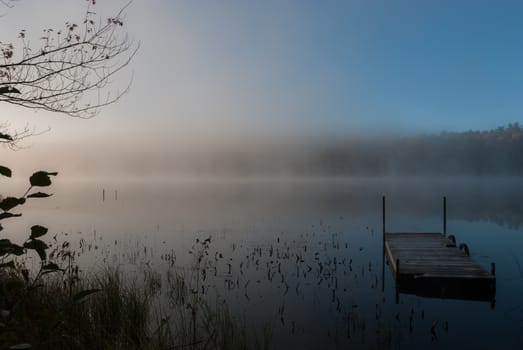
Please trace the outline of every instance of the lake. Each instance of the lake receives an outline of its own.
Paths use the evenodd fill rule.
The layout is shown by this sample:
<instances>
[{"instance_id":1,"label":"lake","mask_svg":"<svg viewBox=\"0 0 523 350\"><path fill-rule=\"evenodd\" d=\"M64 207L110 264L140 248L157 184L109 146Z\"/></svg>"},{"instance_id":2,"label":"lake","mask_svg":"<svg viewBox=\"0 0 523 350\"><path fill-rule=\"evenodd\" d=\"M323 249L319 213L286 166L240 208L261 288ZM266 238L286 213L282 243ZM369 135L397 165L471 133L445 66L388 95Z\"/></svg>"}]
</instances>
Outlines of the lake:
<instances>
[{"instance_id":1,"label":"lake","mask_svg":"<svg viewBox=\"0 0 523 350\"><path fill-rule=\"evenodd\" d=\"M164 280L168 270L190 271L199 242L211 236L211 242L203 266L206 271L198 290L209 301L224 298L234 316L256 329L270 324L273 348L316 348L409 349L489 349L493 348L520 349L523 344L523 180L515 178L485 178L289 179L170 180L74 181L56 178L52 187L53 197L29 202L23 210L24 218L5 222L6 232L17 232L12 240L23 240L31 225L40 224L49 227L49 242L59 244L66 239L79 254L76 260L85 273L108 266L118 266L130 276L141 277L145 271L158 274ZM447 231L469 247L472 258L489 271L491 262L496 262L496 303L430 298L401 293L396 304L394 279L388 266L382 271L381 195L387 195L387 231L442 231L442 196L447 196ZM24 193L24 185L16 183L10 187L11 194ZM162 283L163 296L168 294L168 283Z\"/></svg>"}]
</instances>

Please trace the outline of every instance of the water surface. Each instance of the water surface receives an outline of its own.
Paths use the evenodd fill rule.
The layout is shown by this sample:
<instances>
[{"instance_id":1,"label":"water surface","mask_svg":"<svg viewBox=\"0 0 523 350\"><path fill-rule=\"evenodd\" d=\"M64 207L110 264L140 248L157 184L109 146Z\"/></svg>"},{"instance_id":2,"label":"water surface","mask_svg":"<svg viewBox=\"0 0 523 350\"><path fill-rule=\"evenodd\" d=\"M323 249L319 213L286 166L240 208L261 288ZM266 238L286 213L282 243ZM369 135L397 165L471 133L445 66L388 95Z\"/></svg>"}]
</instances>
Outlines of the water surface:
<instances>
[{"instance_id":1,"label":"water surface","mask_svg":"<svg viewBox=\"0 0 523 350\"><path fill-rule=\"evenodd\" d=\"M31 201L24 210L24 219L7 223L14 240L23 239L25 231L33 224L47 225L58 241L68 240L82 254L76 259L84 271L96 270L108 264L120 266L131 274L151 270L163 275L173 265L182 270L194 264L195 241L211 237L205 279L198 288L210 301L217 296L226 300L234 314L248 325L259 328L264 324L270 324L275 348L357 348L415 349L420 348L521 348L523 344L523 251L523 182L517 179L467 178L439 179L405 178L386 179L228 180L112 181L97 182L57 180L53 186L54 196L45 200ZM448 232L469 246L472 258L487 269L495 261L497 270L497 289L495 306L487 302L425 298L412 295L401 295L396 305L394 283L387 265L382 272L382 246L381 195L387 195L387 231L442 231L442 196L447 195Z\"/></svg>"}]
</instances>

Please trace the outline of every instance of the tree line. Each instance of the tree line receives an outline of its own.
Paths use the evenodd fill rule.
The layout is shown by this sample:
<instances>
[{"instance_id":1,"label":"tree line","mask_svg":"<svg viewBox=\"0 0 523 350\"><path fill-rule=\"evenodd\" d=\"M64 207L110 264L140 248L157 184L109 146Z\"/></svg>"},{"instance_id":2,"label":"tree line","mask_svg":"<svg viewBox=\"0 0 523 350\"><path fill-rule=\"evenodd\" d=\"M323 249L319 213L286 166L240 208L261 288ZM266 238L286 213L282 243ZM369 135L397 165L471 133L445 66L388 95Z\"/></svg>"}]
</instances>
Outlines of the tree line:
<instances>
[{"instance_id":1,"label":"tree line","mask_svg":"<svg viewBox=\"0 0 523 350\"><path fill-rule=\"evenodd\" d=\"M406 137L373 142L369 141L353 143L342 147L334 145L316 154L312 163L319 163L318 172L333 175L443 175L501 175L506 176L523 175L523 129L519 123L511 123L506 126L501 126L494 129L481 131L449 132L442 132L438 134Z\"/></svg>"}]
</instances>

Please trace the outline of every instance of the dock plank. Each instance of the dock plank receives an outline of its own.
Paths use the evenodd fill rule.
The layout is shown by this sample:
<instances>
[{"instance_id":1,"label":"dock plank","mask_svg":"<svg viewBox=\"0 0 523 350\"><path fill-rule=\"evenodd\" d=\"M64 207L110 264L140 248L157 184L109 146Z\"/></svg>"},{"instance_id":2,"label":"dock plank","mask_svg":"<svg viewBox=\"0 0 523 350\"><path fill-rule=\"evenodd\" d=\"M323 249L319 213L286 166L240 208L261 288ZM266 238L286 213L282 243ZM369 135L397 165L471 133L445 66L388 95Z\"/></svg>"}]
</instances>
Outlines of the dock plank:
<instances>
[{"instance_id":1,"label":"dock plank","mask_svg":"<svg viewBox=\"0 0 523 350\"><path fill-rule=\"evenodd\" d=\"M382 265L383 269L386 259L396 282L396 303L399 303L399 293L405 293L428 297L489 301L494 308L495 302L496 287L495 266L492 262L492 273L486 270L478 264L467 254L456 246L455 242L447 238L446 201L446 196L443 197L443 234L439 232L386 232L386 197L382 195L382 206L383 260ZM384 277L381 290L384 290Z\"/></svg>"},{"instance_id":2,"label":"dock plank","mask_svg":"<svg viewBox=\"0 0 523 350\"><path fill-rule=\"evenodd\" d=\"M489 299L495 289L495 276L477 263L444 235L440 233L422 232L409 233L405 232L384 233L384 251L397 283L406 284L409 291L416 290L418 284L424 288L428 288L423 294L461 296L463 291L473 290L472 296L477 299ZM441 287L439 294L436 287Z\"/></svg>"}]
</instances>

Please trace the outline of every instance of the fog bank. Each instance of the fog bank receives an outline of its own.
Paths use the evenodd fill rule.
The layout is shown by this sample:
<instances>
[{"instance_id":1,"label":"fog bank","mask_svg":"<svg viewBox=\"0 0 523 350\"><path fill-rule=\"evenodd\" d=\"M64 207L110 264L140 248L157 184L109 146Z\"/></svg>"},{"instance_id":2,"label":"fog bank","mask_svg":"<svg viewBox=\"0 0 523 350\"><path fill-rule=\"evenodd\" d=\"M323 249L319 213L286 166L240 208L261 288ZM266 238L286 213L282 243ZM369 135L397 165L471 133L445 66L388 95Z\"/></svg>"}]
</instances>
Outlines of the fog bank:
<instances>
[{"instance_id":1,"label":"fog bank","mask_svg":"<svg viewBox=\"0 0 523 350\"><path fill-rule=\"evenodd\" d=\"M309 135L290 136L244 135L239 137L201 138L194 136L183 139L152 139L132 140L119 139L38 144L28 149L15 152L3 150L3 161L23 176L38 168L61 171L67 177L86 178L127 177L131 178L152 177L162 178L179 177L305 177L332 176L340 177L359 176L456 176L469 175L492 176L523 176L523 164L520 160L523 153L523 129L516 123L507 126L485 131L474 131L432 134L413 136L381 135L377 136Z\"/></svg>"}]
</instances>

